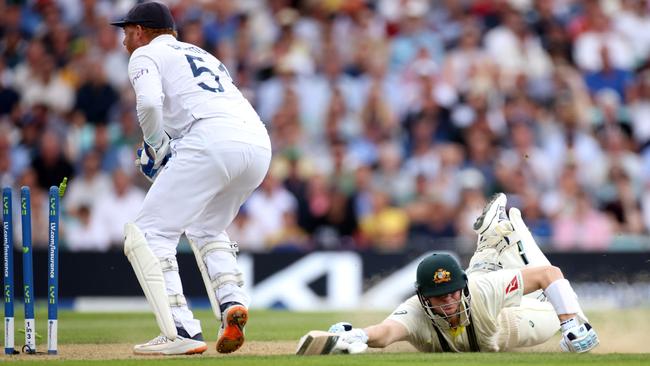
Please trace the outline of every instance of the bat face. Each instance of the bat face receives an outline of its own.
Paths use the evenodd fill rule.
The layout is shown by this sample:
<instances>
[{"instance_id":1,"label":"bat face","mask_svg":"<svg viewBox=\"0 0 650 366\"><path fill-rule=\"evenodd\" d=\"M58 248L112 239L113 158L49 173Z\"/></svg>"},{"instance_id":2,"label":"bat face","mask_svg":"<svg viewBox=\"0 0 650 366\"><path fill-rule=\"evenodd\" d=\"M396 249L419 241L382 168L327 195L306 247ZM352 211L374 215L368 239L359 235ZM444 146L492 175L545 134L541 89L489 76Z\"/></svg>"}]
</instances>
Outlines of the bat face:
<instances>
[{"instance_id":1,"label":"bat face","mask_svg":"<svg viewBox=\"0 0 650 366\"><path fill-rule=\"evenodd\" d=\"M338 334L315 330L309 332L300 339L296 352L297 355L320 355L332 353L338 341L339 337Z\"/></svg>"}]
</instances>

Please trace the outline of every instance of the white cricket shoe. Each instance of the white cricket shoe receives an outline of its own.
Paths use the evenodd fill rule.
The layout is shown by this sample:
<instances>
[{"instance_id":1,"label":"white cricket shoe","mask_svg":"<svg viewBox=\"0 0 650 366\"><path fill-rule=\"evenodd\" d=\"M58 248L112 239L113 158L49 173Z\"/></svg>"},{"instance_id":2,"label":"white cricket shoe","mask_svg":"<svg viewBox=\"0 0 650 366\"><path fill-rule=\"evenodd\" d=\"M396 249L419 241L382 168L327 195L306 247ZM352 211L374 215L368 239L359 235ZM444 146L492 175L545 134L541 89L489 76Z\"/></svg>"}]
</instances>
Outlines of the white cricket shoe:
<instances>
[{"instance_id":1,"label":"white cricket shoe","mask_svg":"<svg viewBox=\"0 0 650 366\"><path fill-rule=\"evenodd\" d=\"M474 231L478 234L477 247L477 251L481 251L488 248L495 248L499 253L510 244L506 237L514 231L512 225L508 219L505 211L507 200L506 195L502 193L496 193L485 206L481 214L476 220L473 226Z\"/></svg>"},{"instance_id":2,"label":"white cricket shoe","mask_svg":"<svg viewBox=\"0 0 650 366\"><path fill-rule=\"evenodd\" d=\"M596 347L599 343L598 337L595 331L588 322L579 325L577 319L574 318L563 324L563 328L567 327L566 324L569 323L567 330L563 331L562 338L560 341L560 346L563 352L568 352L581 353L590 351Z\"/></svg>"},{"instance_id":3,"label":"white cricket shoe","mask_svg":"<svg viewBox=\"0 0 650 366\"><path fill-rule=\"evenodd\" d=\"M222 323L220 328L216 345L216 348L219 353L230 353L239 349L244 344L244 328L248 319L248 310L242 304L236 303L232 303L232 305L226 307L222 312Z\"/></svg>"},{"instance_id":4,"label":"white cricket shoe","mask_svg":"<svg viewBox=\"0 0 650 366\"><path fill-rule=\"evenodd\" d=\"M199 354L204 352L208 349L206 343L201 340L198 340L177 335L176 339L172 340L163 335L159 335L145 344L139 344L133 347L134 354L143 355L182 355Z\"/></svg>"}]
</instances>

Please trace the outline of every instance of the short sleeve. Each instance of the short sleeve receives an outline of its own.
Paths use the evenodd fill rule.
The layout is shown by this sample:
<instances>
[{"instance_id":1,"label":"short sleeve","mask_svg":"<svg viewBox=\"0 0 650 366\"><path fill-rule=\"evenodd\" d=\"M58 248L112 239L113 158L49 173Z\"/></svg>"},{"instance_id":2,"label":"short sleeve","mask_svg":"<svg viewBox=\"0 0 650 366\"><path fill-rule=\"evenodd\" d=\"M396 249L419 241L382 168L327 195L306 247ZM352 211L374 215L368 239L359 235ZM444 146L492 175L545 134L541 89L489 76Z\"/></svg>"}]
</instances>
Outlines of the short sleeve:
<instances>
[{"instance_id":1,"label":"short sleeve","mask_svg":"<svg viewBox=\"0 0 650 366\"><path fill-rule=\"evenodd\" d=\"M478 307L494 319L496 319L501 310L506 307L519 306L524 292L522 275L519 269L506 269L470 277L469 282L470 293L472 297L472 307Z\"/></svg>"}]
</instances>

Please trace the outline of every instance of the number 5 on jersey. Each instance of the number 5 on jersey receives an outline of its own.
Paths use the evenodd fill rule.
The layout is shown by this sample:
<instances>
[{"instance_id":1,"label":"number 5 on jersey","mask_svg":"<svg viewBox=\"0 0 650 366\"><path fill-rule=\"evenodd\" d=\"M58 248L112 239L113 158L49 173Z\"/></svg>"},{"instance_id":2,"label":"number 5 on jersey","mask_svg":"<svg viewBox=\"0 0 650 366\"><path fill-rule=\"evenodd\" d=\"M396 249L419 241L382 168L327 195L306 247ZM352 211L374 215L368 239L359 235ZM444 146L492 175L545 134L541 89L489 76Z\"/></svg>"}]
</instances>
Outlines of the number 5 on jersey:
<instances>
[{"instance_id":1,"label":"number 5 on jersey","mask_svg":"<svg viewBox=\"0 0 650 366\"><path fill-rule=\"evenodd\" d=\"M213 76L216 83L217 83L217 88L209 86L203 82L196 84L205 90L212 92L224 92L224 88L219 79L219 76L215 74L212 70L207 67L203 66L197 66L196 61L204 62L203 58L185 54L186 58L191 68L194 77L199 77L202 73L207 73ZM224 66L220 64L219 69L224 71L226 70Z\"/></svg>"}]
</instances>

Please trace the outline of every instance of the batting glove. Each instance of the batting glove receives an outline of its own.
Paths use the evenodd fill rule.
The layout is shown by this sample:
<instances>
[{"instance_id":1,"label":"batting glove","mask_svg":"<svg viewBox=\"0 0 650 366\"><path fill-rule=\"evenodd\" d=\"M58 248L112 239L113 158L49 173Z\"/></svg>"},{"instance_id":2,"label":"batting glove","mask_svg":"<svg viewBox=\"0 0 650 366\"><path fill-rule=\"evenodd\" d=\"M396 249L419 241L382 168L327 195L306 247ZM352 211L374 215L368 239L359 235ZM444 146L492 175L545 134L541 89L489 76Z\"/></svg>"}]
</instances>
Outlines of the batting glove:
<instances>
[{"instance_id":1,"label":"batting glove","mask_svg":"<svg viewBox=\"0 0 650 366\"><path fill-rule=\"evenodd\" d=\"M335 333L340 336L335 349L344 353L348 353L352 354L365 352L368 347L367 345L368 337L365 331L360 328L353 328L350 322L340 322L331 326L328 331L331 333Z\"/></svg>"},{"instance_id":2,"label":"batting glove","mask_svg":"<svg viewBox=\"0 0 650 366\"><path fill-rule=\"evenodd\" d=\"M143 147L137 150L137 158L135 162L136 165L142 173L150 182L154 181L160 171L167 163L171 157L170 140L169 136L165 133L163 136L163 140L161 144L157 149L145 142L143 142Z\"/></svg>"},{"instance_id":3,"label":"batting glove","mask_svg":"<svg viewBox=\"0 0 650 366\"><path fill-rule=\"evenodd\" d=\"M595 331L588 322L579 325L577 319L574 318L567 321L562 324L562 338L560 341L560 346L563 352L568 352L581 353L590 351L599 344L599 340Z\"/></svg>"}]
</instances>

